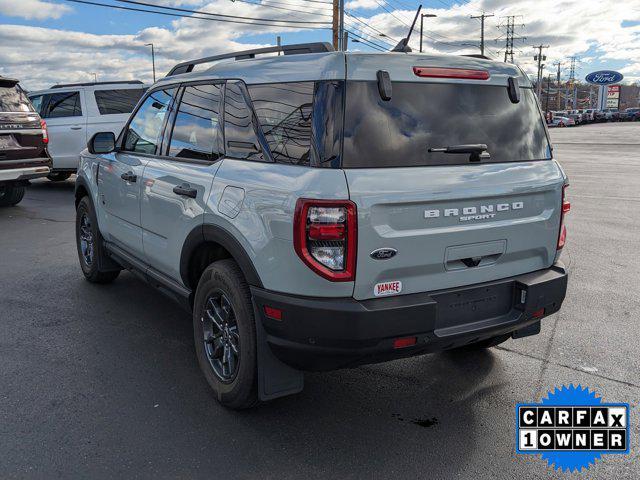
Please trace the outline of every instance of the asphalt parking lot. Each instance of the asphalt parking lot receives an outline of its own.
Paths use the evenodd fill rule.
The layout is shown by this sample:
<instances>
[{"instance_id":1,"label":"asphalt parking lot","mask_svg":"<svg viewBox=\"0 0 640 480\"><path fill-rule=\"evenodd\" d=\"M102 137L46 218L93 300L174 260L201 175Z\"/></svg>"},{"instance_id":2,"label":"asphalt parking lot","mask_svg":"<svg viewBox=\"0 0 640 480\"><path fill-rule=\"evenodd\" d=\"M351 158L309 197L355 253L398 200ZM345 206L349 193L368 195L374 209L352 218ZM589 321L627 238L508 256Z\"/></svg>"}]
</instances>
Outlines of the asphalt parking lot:
<instances>
[{"instance_id":1,"label":"asphalt parking lot","mask_svg":"<svg viewBox=\"0 0 640 480\"><path fill-rule=\"evenodd\" d=\"M638 210L640 206L640 124L603 124L552 130L555 152L571 179L568 244L562 256L571 273L568 296L561 312L545 320L541 335L506 343L487 352L463 355L444 353L323 374L307 374L305 392L243 412L228 411L217 404L198 367L194 353L190 318L181 309L127 272L108 287L85 282L77 262L74 235L73 180L60 183L35 181L21 204L0 211L0 479L23 478L543 478L562 477L537 456L515 454L514 405L519 402L537 402L553 387L576 382L596 390L607 402L640 402L640 231ZM640 478L638 410L632 408L631 456L609 455L577 478Z\"/></svg>"}]
</instances>

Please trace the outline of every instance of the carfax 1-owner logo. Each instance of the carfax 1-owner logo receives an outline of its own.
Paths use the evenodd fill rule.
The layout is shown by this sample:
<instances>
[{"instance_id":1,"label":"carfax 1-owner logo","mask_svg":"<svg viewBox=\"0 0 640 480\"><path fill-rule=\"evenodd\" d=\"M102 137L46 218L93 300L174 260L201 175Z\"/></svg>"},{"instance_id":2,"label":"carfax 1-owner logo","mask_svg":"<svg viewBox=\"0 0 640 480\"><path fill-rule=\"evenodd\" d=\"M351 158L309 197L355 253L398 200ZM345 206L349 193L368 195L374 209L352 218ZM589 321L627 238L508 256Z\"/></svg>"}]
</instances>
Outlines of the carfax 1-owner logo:
<instances>
[{"instance_id":1,"label":"carfax 1-owner logo","mask_svg":"<svg viewBox=\"0 0 640 480\"><path fill-rule=\"evenodd\" d=\"M538 454L556 469L572 472L588 468L597 460L608 454L628 454L630 450L629 405L624 403L605 403L592 391L585 387L571 385L557 388L539 403L521 404L516 405L516 453L521 454Z\"/></svg>"}]
</instances>

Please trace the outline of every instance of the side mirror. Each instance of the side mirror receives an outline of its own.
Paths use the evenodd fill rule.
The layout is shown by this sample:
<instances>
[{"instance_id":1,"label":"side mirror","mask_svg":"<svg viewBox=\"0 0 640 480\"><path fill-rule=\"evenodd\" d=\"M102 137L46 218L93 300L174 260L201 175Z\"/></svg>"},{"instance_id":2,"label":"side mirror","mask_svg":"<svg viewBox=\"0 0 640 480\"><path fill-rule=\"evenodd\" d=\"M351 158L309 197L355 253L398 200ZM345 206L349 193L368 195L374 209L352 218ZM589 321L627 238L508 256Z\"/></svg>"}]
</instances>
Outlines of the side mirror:
<instances>
[{"instance_id":1,"label":"side mirror","mask_svg":"<svg viewBox=\"0 0 640 480\"><path fill-rule=\"evenodd\" d=\"M113 152L115 149L115 145L116 141L115 136L113 132L100 132L93 135L93 137L89 141L87 145L88 151L92 154L107 154Z\"/></svg>"}]
</instances>

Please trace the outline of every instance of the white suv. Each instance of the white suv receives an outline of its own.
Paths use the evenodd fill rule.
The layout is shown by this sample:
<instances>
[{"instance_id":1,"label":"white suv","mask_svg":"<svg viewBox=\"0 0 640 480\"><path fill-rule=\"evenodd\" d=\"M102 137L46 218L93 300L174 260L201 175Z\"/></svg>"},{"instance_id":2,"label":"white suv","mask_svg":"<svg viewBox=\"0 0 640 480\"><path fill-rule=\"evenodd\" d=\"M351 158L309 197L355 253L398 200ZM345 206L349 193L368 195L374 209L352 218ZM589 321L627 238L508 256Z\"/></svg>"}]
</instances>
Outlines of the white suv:
<instances>
[{"instance_id":1,"label":"white suv","mask_svg":"<svg viewBox=\"0 0 640 480\"><path fill-rule=\"evenodd\" d=\"M85 148L88 140L96 132L112 131L117 136L146 89L141 81L123 81L121 82L111 82L56 85L49 89L30 93L29 97L35 108L47 123L50 137L49 150L54 163L49 179L55 181L64 181L77 170L81 151Z\"/></svg>"}]
</instances>

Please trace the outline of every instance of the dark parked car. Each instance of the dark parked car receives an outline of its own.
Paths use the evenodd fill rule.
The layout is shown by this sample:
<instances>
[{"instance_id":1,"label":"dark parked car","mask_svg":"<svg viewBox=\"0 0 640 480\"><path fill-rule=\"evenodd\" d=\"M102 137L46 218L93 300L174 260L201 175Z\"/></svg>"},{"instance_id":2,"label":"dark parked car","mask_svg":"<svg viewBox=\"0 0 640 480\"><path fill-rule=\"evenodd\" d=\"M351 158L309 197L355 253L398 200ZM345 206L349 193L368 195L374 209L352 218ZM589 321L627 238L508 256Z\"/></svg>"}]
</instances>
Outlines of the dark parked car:
<instances>
[{"instance_id":1,"label":"dark parked car","mask_svg":"<svg viewBox=\"0 0 640 480\"><path fill-rule=\"evenodd\" d=\"M48 136L45 122L40 117L19 85L18 80L0 77L0 206L12 206L20 202L24 196L25 188L30 179L45 177L50 173L51 161L47 150Z\"/></svg>"},{"instance_id":2,"label":"dark parked car","mask_svg":"<svg viewBox=\"0 0 640 480\"><path fill-rule=\"evenodd\" d=\"M640 108L628 108L625 110L626 116L626 120L631 121L640 121Z\"/></svg>"}]
</instances>

